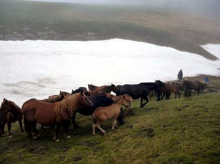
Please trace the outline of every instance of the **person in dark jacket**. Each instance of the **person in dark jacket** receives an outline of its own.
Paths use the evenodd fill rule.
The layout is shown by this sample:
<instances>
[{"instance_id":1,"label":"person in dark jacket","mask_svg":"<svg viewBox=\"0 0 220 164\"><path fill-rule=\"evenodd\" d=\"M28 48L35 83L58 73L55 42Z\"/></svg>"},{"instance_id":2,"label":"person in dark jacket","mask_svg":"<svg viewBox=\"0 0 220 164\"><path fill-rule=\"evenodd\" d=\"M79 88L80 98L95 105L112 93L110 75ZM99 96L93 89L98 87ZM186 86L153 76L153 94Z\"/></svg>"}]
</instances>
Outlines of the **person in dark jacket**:
<instances>
[{"instance_id":1,"label":"person in dark jacket","mask_svg":"<svg viewBox=\"0 0 220 164\"><path fill-rule=\"evenodd\" d=\"M183 74L182 69L178 72L178 77L179 81L183 78Z\"/></svg>"}]
</instances>

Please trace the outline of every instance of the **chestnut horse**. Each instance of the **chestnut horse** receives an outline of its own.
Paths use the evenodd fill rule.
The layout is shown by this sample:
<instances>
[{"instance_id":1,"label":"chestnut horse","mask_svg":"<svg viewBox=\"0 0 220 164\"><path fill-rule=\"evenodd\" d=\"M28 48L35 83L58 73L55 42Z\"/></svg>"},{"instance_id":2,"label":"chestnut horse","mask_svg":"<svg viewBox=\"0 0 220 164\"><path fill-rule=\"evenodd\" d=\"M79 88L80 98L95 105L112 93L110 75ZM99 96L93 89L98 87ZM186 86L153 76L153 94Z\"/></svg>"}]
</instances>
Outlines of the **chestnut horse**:
<instances>
[{"instance_id":1,"label":"chestnut horse","mask_svg":"<svg viewBox=\"0 0 220 164\"><path fill-rule=\"evenodd\" d=\"M9 137L13 137L11 135L11 123L14 122L18 121L20 126L20 127L22 134L24 131L22 125L22 111L20 107L13 102L4 98L2 104L1 103L0 114L0 136L2 132L3 134L4 132L4 128L6 123L8 127L8 133Z\"/></svg>"},{"instance_id":2,"label":"chestnut horse","mask_svg":"<svg viewBox=\"0 0 220 164\"><path fill-rule=\"evenodd\" d=\"M106 120L110 118L114 118L114 120L112 125L112 129L113 131L115 127L119 127L117 125L117 119L121 112L121 108L124 104L124 106L128 106L129 104L128 100L127 102L124 94L121 99L118 100L118 101L111 105L106 107L100 107L98 108L94 111L92 116L93 122L92 128L93 132L92 134L95 135L95 128L98 128L104 134L106 134L105 130L100 127L100 125L106 121ZM131 100L132 100L131 96L130 99Z\"/></svg>"},{"instance_id":3,"label":"chestnut horse","mask_svg":"<svg viewBox=\"0 0 220 164\"><path fill-rule=\"evenodd\" d=\"M115 102L116 102L123 98L124 95L125 99L129 104L126 108L124 116L125 115L126 116L128 111L130 108L132 100L131 96L130 96L127 94L122 95L118 96L115 96L109 93L106 93L106 97L111 99Z\"/></svg>"},{"instance_id":4,"label":"chestnut horse","mask_svg":"<svg viewBox=\"0 0 220 164\"><path fill-rule=\"evenodd\" d=\"M177 95L179 99L180 97L181 92L179 86L174 84L172 85L169 83L165 83L164 87L162 89L162 95L161 99L163 99L166 95L166 99L170 99L170 97L171 93L175 93L175 98L177 98Z\"/></svg>"},{"instance_id":5,"label":"chestnut horse","mask_svg":"<svg viewBox=\"0 0 220 164\"><path fill-rule=\"evenodd\" d=\"M38 133L36 128L36 124L38 123L44 126L49 126L56 125L54 140L59 142L58 136L60 128L63 127L66 133L68 139L69 138L70 138L69 134L68 127L71 122L71 119L73 115L78 109L80 105L90 106L94 105L92 103L82 91L81 93L77 93L73 95L70 95L64 98L62 101L54 103L50 103L44 102L40 100L36 100L32 99L31 101L25 102L22 108L24 116L24 119L25 129L28 134L34 138L32 139L37 139L38 137Z\"/></svg>"}]
</instances>

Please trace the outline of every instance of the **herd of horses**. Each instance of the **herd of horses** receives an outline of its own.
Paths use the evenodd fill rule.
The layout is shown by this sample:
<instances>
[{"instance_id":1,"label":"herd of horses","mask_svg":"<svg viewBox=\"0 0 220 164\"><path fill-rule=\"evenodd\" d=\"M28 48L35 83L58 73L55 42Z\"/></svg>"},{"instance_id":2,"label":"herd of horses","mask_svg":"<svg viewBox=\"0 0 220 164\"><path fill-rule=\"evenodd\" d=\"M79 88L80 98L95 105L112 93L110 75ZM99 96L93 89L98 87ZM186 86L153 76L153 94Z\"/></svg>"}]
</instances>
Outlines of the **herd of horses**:
<instances>
[{"instance_id":1,"label":"herd of horses","mask_svg":"<svg viewBox=\"0 0 220 164\"><path fill-rule=\"evenodd\" d=\"M143 108L155 94L157 101L164 99L170 99L171 93L175 93L175 98L180 98L180 95L183 91L185 96L191 96L192 92L199 94L204 91L204 90L207 85L199 81L193 81L185 80L181 82L164 83L158 80L154 82L136 84L114 85L115 84L100 86L100 87L93 85L88 85L88 90L84 86L74 90L70 93L62 91L57 95L50 96L46 99L40 100L33 98L24 102L21 108L13 102L4 98L0 108L0 137L4 132L4 128L7 123L9 137L11 137L11 123L18 121L22 133L25 131L28 135L34 139L38 139L39 137L37 127L37 123L43 126L55 126L55 133L54 140L59 142L59 132L62 126L66 134L66 138L70 138L68 127L72 123L75 128L79 127L75 120L75 117L77 113L84 115L92 115L92 134L95 135L95 128L99 129L103 134L107 133L100 126L108 119L113 118L112 129L114 130L117 125L117 121L120 125L124 124L124 118L131 105L133 99L140 99L140 107ZM23 129L22 120L24 120L24 126L25 130ZM113 91L116 95L111 94Z\"/></svg>"}]
</instances>

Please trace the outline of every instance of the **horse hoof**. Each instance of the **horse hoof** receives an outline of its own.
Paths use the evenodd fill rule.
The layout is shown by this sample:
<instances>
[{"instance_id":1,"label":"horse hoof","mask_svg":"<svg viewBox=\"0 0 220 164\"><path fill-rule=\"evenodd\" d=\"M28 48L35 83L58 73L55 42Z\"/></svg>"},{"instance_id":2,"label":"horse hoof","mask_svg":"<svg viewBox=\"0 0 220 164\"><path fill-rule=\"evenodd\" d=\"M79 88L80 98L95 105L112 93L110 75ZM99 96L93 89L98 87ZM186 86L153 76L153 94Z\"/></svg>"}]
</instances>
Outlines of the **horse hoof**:
<instances>
[{"instance_id":1,"label":"horse hoof","mask_svg":"<svg viewBox=\"0 0 220 164\"><path fill-rule=\"evenodd\" d=\"M103 132L104 137L106 134L106 132Z\"/></svg>"},{"instance_id":2,"label":"horse hoof","mask_svg":"<svg viewBox=\"0 0 220 164\"><path fill-rule=\"evenodd\" d=\"M69 139L71 138L69 134L66 138Z\"/></svg>"},{"instance_id":3,"label":"horse hoof","mask_svg":"<svg viewBox=\"0 0 220 164\"><path fill-rule=\"evenodd\" d=\"M55 142L59 142L61 140L57 139L56 138Z\"/></svg>"},{"instance_id":4,"label":"horse hoof","mask_svg":"<svg viewBox=\"0 0 220 164\"><path fill-rule=\"evenodd\" d=\"M10 138L8 139L12 138L12 136L11 134L8 138Z\"/></svg>"}]
</instances>

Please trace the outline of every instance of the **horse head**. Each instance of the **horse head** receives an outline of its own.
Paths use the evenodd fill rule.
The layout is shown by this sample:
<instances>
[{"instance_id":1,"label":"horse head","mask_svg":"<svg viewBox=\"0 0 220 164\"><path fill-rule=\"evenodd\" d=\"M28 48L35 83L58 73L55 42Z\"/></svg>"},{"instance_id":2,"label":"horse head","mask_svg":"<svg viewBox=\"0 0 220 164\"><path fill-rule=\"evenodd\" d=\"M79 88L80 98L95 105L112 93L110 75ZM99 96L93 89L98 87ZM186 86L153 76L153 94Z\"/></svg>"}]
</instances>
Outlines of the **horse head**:
<instances>
[{"instance_id":1,"label":"horse head","mask_svg":"<svg viewBox=\"0 0 220 164\"><path fill-rule=\"evenodd\" d=\"M78 98L78 102L79 104L88 106L92 107L93 105L93 104L88 98L85 93L81 91Z\"/></svg>"},{"instance_id":2,"label":"horse head","mask_svg":"<svg viewBox=\"0 0 220 164\"><path fill-rule=\"evenodd\" d=\"M7 112L8 114L9 109L10 109L8 105L9 101L8 100L4 98L2 104L1 102L0 113L0 125L2 128L2 126L5 122Z\"/></svg>"}]
</instances>

